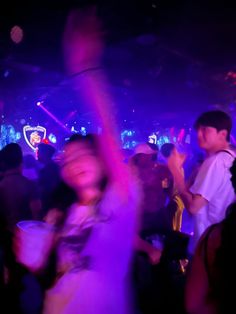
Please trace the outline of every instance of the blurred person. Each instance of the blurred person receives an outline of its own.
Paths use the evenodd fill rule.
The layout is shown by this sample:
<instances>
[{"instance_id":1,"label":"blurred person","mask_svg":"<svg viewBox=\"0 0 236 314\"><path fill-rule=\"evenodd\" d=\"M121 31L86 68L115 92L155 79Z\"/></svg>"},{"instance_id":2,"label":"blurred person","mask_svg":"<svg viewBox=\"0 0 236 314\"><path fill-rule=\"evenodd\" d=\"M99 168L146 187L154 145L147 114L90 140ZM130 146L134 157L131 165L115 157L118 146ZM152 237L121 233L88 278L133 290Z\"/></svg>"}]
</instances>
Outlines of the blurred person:
<instances>
[{"instance_id":1,"label":"blurred person","mask_svg":"<svg viewBox=\"0 0 236 314\"><path fill-rule=\"evenodd\" d=\"M29 219L36 218L40 210L40 206L39 197L36 186L28 179L22 175L23 154L20 146L15 143L11 143L3 148L2 153L4 172L3 178L0 183L0 193L1 211L5 218L6 222L5 230L12 232L14 229L17 222L21 220L25 220Z\"/></svg>"},{"instance_id":2,"label":"blurred person","mask_svg":"<svg viewBox=\"0 0 236 314\"><path fill-rule=\"evenodd\" d=\"M165 207L172 193L172 178L171 174L166 166L157 163L158 148L157 145L149 143L142 143L137 145L134 151L134 155L130 159L129 163L134 172L137 176L141 184L143 196L141 207L140 230L140 234L142 238L157 233L161 233L169 228L169 222L167 218L167 214L162 215L165 210ZM149 258L151 263L155 264L159 262L160 256L159 250L157 250L147 242L140 238L141 239L137 239L137 249L146 253Z\"/></svg>"},{"instance_id":3,"label":"blurred person","mask_svg":"<svg viewBox=\"0 0 236 314\"><path fill-rule=\"evenodd\" d=\"M185 297L186 311L190 314L223 314L234 313L236 312L234 287L236 279L235 264L236 262L235 257L236 241L235 243L236 233L236 203L234 202L228 207L226 217L222 222L209 226L201 237L198 243L189 272L188 273ZM236 161L235 159L233 165L230 170L232 175L231 181L236 194Z\"/></svg>"},{"instance_id":4,"label":"blurred person","mask_svg":"<svg viewBox=\"0 0 236 314\"><path fill-rule=\"evenodd\" d=\"M20 146L14 142L5 146L2 150L2 157L4 173L3 178L0 182L0 232L2 237L3 255L5 274L6 294L4 298L8 301L7 306L10 312L18 313L22 308L20 303L21 293L24 290L23 285L23 279L26 272L17 262L13 250L13 237L16 225L19 221L26 220L36 219L39 215L41 208L41 204L37 190L37 188L34 183L22 175L23 154ZM26 290L29 285L25 285Z\"/></svg>"},{"instance_id":5,"label":"blurred person","mask_svg":"<svg viewBox=\"0 0 236 314\"><path fill-rule=\"evenodd\" d=\"M52 159L56 151L56 149L49 144L41 143L38 145L38 160L41 165L41 169L39 170L38 181L40 191L40 195L42 203L42 215L45 216L50 208L52 208L52 202L53 192L56 188L60 182L60 173L58 164Z\"/></svg>"},{"instance_id":6,"label":"blurred person","mask_svg":"<svg viewBox=\"0 0 236 314\"><path fill-rule=\"evenodd\" d=\"M177 188L174 181L173 195L172 198L176 206L174 213L173 222L173 230L180 231L181 231L182 221L183 212L185 207ZM165 160L167 165L168 165L168 161L170 157L179 152L178 151L173 143L166 143L162 145L160 150ZM182 170L182 174L184 177L184 169L182 166L181 172Z\"/></svg>"},{"instance_id":7,"label":"blurred person","mask_svg":"<svg viewBox=\"0 0 236 314\"><path fill-rule=\"evenodd\" d=\"M177 273L179 278L182 273L179 259L185 258L188 238L184 236L175 230L173 222L175 217L176 208L176 204L173 200L173 178L167 166L157 162L158 152L158 146L150 143L141 143L135 148L134 155L129 162L131 167L141 183L141 191L143 194L143 200L141 204L140 230L136 237L135 248L137 252L135 256L134 267L134 285L136 289L136 298L142 312L146 314L158 312L161 313L171 312L174 310L178 310L183 307L183 290L179 283L177 290L175 280ZM174 303L167 303L170 298ZM175 309L172 307L175 303Z\"/></svg>"},{"instance_id":8,"label":"blurred person","mask_svg":"<svg viewBox=\"0 0 236 314\"><path fill-rule=\"evenodd\" d=\"M133 239L135 228L136 202L135 189L126 185L127 190L119 192L119 178L114 180L110 177L112 173L107 169L103 159L100 155L97 139L89 135L67 143L65 149L65 154L62 163L62 176L65 182L76 192L77 200L70 208L63 228L59 248L59 258L58 271L61 277L53 288L47 293L45 313L72 313L77 313L81 307L83 313L96 313L96 309L100 313L129 313L125 303L128 291L125 291L129 265L132 254ZM62 294L57 295L58 287L62 290Z\"/></svg>"},{"instance_id":9,"label":"blurred person","mask_svg":"<svg viewBox=\"0 0 236 314\"><path fill-rule=\"evenodd\" d=\"M90 135L73 138L66 144L61 164L61 175L64 181L76 194L76 200L72 206L67 209L65 222L58 235L58 276L52 288L48 290L45 301L44 313L57 314L63 313L104 314L132 314L132 307L130 303L131 294L129 280L130 264L133 253L133 245L137 224L137 212L139 200L136 184L128 168L124 163L114 132L114 126L113 115L110 107L111 103L104 74L96 68L100 60L102 49L102 43L100 23L92 9L85 9L84 11L74 12L69 16L65 32L64 44L67 69L72 74L76 89L80 90L87 104L91 106L96 113L103 131L100 137Z\"/></svg>"},{"instance_id":10,"label":"blurred person","mask_svg":"<svg viewBox=\"0 0 236 314\"><path fill-rule=\"evenodd\" d=\"M38 180L38 176L39 168L37 164L37 160L35 158L32 154L28 154L23 156L23 175L29 179L30 180L35 182Z\"/></svg>"},{"instance_id":11,"label":"blurred person","mask_svg":"<svg viewBox=\"0 0 236 314\"><path fill-rule=\"evenodd\" d=\"M75 191L68 185L62 180L60 172L60 166L59 169L60 180L52 191L50 198L51 199L50 204L49 210L48 211L44 217L44 220L49 223L53 223L59 227L63 224L66 217L66 212L69 207L75 202L76 202L77 198ZM75 141L76 139L80 140L81 139L81 135L77 133L71 135L69 139L66 140ZM57 162L58 166L60 165L63 154L61 153L57 155Z\"/></svg>"},{"instance_id":12,"label":"blurred person","mask_svg":"<svg viewBox=\"0 0 236 314\"><path fill-rule=\"evenodd\" d=\"M207 227L222 220L225 215L225 211L228 205L234 200L235 196L230 180L230 168L235 157L234 153L230 148L230 134L232 127L232 121L228 114L222 111L216 110L205 112L199 116L195 123L199 147L205 151L207 157L201 165L194 181L193 185L189 188L185 182L181 169L185 159L179 154L172 155L168 162L169 167L174 177L174 180L184 202L186 208L194 217L194 235L191 241L189 250L191 255L193 253L198 240Z\"/></svg>"},{"instance_id":13,"label":"blurred person","mask_svg":"<svg viewBox=\"0 0 236 314\"><path fill-rule=\"evenodd\" d=\"M45 216L44 215L44 220L49 223L53 223L59 227L64 223L64 219L66 218L66 214L67 208L68 208L76 201L77 197L75 191L64 182L61 179L61 181L57 186L52 193L52 197L51 206L49 210Z\"/></svg>"},{"instance_id":14,"label":"blurred person","mask_svg":"<svg viewBox=\"0 0 236 314\"><path fill-rule=\"evenodd\" d=\"M155 290L153 276L153 266L159 264L162 253L162 243L158 246L154 245L154 241L150 238L163 230L165 223L162 216L162 209L165 207L168 197L166 190L171 181L171 175L168 171L167 167L157 163L158 150L158 146L148 142L137 144L134 149L133 156L130 157L129 164L134 174L139 180L141 188L141 192L143 195L141 205L140 227L137 236L136 235L135 247L137 253L135 259L134 270L135 280L134 284L137 290L137 299L142 310L146 312L149 307L153 307L153 295L156 291Z\"/></svg>"}]
</instances>

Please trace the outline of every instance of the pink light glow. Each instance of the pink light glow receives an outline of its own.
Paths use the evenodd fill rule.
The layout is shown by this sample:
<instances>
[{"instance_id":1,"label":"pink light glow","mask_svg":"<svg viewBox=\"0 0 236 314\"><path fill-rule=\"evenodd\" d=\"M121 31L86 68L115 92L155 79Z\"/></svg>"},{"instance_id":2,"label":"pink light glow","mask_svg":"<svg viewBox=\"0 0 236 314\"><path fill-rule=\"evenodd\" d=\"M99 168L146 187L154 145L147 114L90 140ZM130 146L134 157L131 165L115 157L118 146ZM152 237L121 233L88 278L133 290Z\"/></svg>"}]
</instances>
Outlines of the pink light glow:
<instances>
[{"instance_id":1,"label":"pink light glow","mask_svg":"<svg viewBox=\"0 0 236 314\"><path fill-rule=\"evenodd\" d=\"M185 135L185 130L183 129L181 129L178 136L178 142L181 143L182 143L183 140Z\"/></svg>"},{"instance_id":2,"label":"pink light glow","mask_svg":"<svg viewBox=\"0 0 236 314\"><path fill-rule=\"evenodd\" d=\"M69 133L70 133L70 131L61 121L57 119L57 117L50 112L42 103L43 102L37 102L37 106L38 106L50 117L60 126Z\"/></svg>"}]
</instances>

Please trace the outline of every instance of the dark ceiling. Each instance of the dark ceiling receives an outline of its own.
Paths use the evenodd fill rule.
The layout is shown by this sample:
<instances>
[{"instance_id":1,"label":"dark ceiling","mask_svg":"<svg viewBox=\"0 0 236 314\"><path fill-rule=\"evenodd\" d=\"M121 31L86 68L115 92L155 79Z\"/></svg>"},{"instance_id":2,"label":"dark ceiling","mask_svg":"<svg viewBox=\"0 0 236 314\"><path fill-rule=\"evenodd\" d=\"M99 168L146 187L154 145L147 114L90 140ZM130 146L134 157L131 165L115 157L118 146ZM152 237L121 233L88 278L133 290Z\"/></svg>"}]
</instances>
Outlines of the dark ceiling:
<instances>
[{"instance_id":1,"label":"dark ceiling","mask_svg":"<svg viewBox=\"0 0 236 314\"><path fill-rule=\"evenodd\" d=\"M103 21L107 36L107 47L104 58L104 62L122 117L129 119L139 119L145 115L156 121L165 121L177 119L179 114L200 111L210 106L224 106L234 111L234 104L236 96L234 81L224 80L229 71L236 71L236 6L227 6L227 0L218 4L214 1L190 0L169 1L163 0L104 0L96 1L98 13ZM33 104L38 99L43 98L47 100L49 108L54 111L61 107L61 116L65 115L77 106L73 95L68 92L68 87L60 83L65 79L63 61L61 50L61 39L63 28L67 14L73 8L95 3L92 1L50 0L52 1L35 1L29 4L19 1L8 6L4 3L0 9L0 99L3 104L2 109L5 114L20 115L28 110L35 111ZM15 25L21 26L24 32L24 37L22 43L14 44L10 38L10 28Z\"/></svg>"}]
</instances>

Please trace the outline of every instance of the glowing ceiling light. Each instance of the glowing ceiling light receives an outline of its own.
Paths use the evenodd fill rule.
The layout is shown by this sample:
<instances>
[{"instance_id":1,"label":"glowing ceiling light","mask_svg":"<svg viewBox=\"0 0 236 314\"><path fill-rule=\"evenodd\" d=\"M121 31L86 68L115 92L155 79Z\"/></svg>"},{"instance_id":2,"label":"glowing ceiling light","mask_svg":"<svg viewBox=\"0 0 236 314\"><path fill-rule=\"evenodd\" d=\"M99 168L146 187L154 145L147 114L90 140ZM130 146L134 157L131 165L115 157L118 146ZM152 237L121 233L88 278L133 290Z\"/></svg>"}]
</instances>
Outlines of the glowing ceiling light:
<instances>
[{"instance_id":1,"label":"glowing ceiling light","mask_svg":"<svg viewBox=\"0 0 236 314\"><path fill-rule=\"evenodd\" d=\"M23 31L21 27L17 25L16 25L11 29L10 34L11 39L15 44L19 44L22 41L23 37Z\"/></svg>"}]
</instances>

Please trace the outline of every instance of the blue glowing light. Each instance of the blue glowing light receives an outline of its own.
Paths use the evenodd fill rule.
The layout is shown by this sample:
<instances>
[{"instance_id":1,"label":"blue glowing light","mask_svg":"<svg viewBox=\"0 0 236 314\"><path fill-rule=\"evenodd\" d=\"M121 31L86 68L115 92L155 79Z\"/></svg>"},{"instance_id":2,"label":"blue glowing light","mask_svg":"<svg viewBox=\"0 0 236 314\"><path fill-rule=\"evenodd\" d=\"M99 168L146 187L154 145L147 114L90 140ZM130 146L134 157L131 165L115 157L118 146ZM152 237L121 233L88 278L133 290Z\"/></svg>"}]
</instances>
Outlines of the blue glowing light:
<instances>
[{"instance_id":1,"label":"blue glowing light","mask_svg":"<svg viewBox=\"0 0 236 314\"><path fill-rule=\"evenodd\" d=\"M121 135L122 147L125 149L131 149L135 147L137 143L134 138L134 137L136 134L134 130L129 130L125 129L127 130L122 131L120 137Z\"/></svg>"},{"instance_id":2,"label":"blue glowing light","mask_svg":"<svg viewBox=\"0 0 236 314\"><path fill-rule=\"evenodd\" d=\"M2 124L0 127L0 149L1 149L5 146L10 143L16 143L20 138L20 132L16 132L14 127L11 125Z\"/></svg>"},{"instance_id":3,"label":"blue glowing light","mask_svg":"<svg viewBox=\"0 0 236 314\"><path fill-rule=\"evenodd\" d=\"M85 127L81 127L80 130L81 135L86 136L87 132L86 128Z\"/></svg>"},{"instance_id":4,"label":"blue glowing light","mask_svg":"<svg viewBox=\"0 0 236 314\"><path fill-rule=\"evenodd\" d=\"M167 136L160 136L158 139L156 144L160 147L161 146L166 143L170 143L170 138Z\"/></svg>"},{"instance_id":5,"label":"blue glowing light","mask_svg":"<svg viewBox=\"0 0 236 314\"><path fill-rule=\"evenodd\" d=\"M21 133L20 132L16 132L15 136L17 141L21 139Z\"/></svg>"},{"instance_id":6,"label":"blue glowing light","mask_svg":"<svg viewBox=\"0 0 236 314\"><path fill-rule=\"evenodd\" d=\"M50 142L54 144L57 143L57 139L55 135L51 133L52 134L49 134L48 138Z\"/></svg>"}]
</instances>

